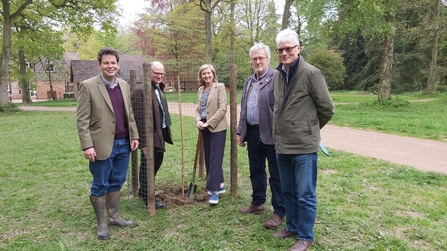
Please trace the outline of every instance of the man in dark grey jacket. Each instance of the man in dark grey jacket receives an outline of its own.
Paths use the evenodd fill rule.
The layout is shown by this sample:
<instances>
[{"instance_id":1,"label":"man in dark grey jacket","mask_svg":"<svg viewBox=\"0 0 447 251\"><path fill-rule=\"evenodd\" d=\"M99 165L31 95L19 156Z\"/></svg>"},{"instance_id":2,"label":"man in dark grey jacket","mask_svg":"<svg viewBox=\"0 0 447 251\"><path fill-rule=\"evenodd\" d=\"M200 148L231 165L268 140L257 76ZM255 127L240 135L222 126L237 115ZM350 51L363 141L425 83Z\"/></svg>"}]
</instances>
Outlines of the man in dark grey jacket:
<instances>
[{"instance_id":1,"label":"man in dark grey jacket","mask_svg":"<svg viewBox=\"0 0 447 251\"><path fill-rule=\"evenodd\" d=\"M286 210L286 228L273 234L279 238L296 237L297 241L290 250L306 251L312 245L314 238L313 228L315 223L317 206L316 195L317 171L317 152L319 148L320 136L320 130L332 117L334 113L334 106L323 75L320 70L305 62L300 55L300 47L297 33L289 28L278 33L276 39L278 56L281 62L274 77L274 96L275 100L273 124L273 138L275 143L282 188Z\"/></svg>"},{"instance_id":2,"label":"man in dark grey jacket","mask_svg":"<svg viewBox=\"0 0 447 251\"><path fill-rule=\"evenodd\" d=\"M266 160L268 161L269 171L270 174L269 183L272 194L271 202L274 210L272 215L265 224L266 228L275 229L281 224L285 214L285 210L280 181L275 149L272 136L272 126L274 98L273 95L273 77L276 72L276 70L270 68L270 60L271 56L269 47L262 43L256 43L249 51L250 60L255 73L246 80L242 96L240 118L237 130L237 139L240 146L244 147L246 141L248 151L250 174L250 178L252 186L252 201L249 207L238 209L241 214L263 214L267 209L265 205L267 185Z\"/></svg>"}]
</instances>

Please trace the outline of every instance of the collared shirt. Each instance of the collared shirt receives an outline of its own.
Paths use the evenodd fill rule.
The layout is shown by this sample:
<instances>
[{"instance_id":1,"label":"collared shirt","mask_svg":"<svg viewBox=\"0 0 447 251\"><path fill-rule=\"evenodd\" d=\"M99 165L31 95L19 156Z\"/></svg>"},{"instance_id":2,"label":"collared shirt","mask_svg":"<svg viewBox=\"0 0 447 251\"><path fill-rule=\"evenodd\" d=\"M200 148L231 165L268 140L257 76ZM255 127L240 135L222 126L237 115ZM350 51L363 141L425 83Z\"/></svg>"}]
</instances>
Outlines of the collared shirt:
<instances>
[{"instance_id":1,"label":"collared shirt","mask_svg":"<svg viewBox=\"0 0 447 251\"><path fill-rule=\"evenodd\" d=\"M289 72L290 66L289 69L287 69L283 66L285 65L282 65L282 69L286 74L286 79L285 77L286 81L286 85L288 85L289 79Z\"/></svg>"},{"instance_id":2,"label":"collared shirt","mask_svg":"<svg viewBox=\"0 0 447 251\"><path fill-rule=\"evenodd\" d=\"M202 120L206 120L206 106L210 90L211 89L204 89L202 93L202 96L200 102L200 115Z\"/></svg>"},{"instance_id":3,"label":"collared shirt","mask_svg":"<svg viewBox=\"0 0 447 251\"><path fill-rule=\"evenodd\" d=\"M105 85L110 88L113 89L117 86L118 86L119 81L118 80L115 76L114 81L113 85L111 85L111 83L105 79L103 75L102 74L101 72L101 76L103 80Z\"/></svg>"},{"instance_id":4,"label":"collared shirt","mask_svg":"<svg viewBox=\"0 0 447 251\"><path fill-rule=\"evenodd\" d=\"M253 79L251 85L253 85L249 89L249 91L247 99L247 123L251 125L259 125L259 115L258 102L259 84L262 83L262 79L266 76L267 71L257 79L256 78L256 72L253 76Z\"/></svg>"},{"instance_id":5,"label":"collared shirt","mask_svg":"<svg viewBox=\"0 0 447 251\"><path fill-rule=\"evenodd\" d=\"M157 100L159 104L159 106L161 109L163 113L162 126L162 128L166 128L167 127L166 123L166 119L165 112L163 108L163 107L160 97L160 88L158 84L157 85L156 84L157 88L156 87L155 91L157 98ZM163 95L162 93L161 95Z\"/></svg>"}]
</instances>

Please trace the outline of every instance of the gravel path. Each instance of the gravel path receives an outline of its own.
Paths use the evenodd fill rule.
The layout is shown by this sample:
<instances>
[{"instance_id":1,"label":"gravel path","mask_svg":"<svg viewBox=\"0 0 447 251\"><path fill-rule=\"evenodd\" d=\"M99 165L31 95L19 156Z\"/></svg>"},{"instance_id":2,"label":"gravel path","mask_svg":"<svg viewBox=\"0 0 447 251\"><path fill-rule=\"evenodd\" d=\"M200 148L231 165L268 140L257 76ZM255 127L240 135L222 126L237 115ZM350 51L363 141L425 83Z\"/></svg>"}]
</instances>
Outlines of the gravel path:
<instances>
[{"instance_id":1,"label":"gravel path","mask_svg":"<svg viewBox=\"0 0 447 251\"><path fill-rule=\"evenodd\" d=\"M321 130L322 140L326 147L351 153L358 155L375 158L397 164L413 167L423 171L429 171L447 174L447 143L431 140L427 140L387 134L371 131L355 129L330 125L327 125ZM70 111L74 112L76 108L60 107L43 107L21 106L22 109L28 111ZM195 104L182 104L182 115L187 116L193 116L195 111ZM179 108L178 103L169 103L169 111L174 114L179 114ZM227 116L229 121L230 114L228 111ZM238 115L239 113L239 105L238 107Z\"/></svg>"}]
</instances>

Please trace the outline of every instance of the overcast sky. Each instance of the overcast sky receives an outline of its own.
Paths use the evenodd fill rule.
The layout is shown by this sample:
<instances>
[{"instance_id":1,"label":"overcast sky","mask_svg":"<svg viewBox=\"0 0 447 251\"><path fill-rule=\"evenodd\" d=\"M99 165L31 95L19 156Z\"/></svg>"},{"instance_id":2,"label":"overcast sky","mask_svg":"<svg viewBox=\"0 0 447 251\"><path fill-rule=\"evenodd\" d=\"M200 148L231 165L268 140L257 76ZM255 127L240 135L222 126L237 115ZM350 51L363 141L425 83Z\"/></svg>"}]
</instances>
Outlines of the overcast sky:
<instances>
[{"instance_id":1,"label":"overcast sky","mask_svg":"<svg viewBox=\"0 0 447 251\"><path fill-rule=\"evenodd\" d=\"M125 25L129 24L136 19L138 13L140 13L144 12L144 8L145 6L149 6L150 3L144 0L119 0L118 2L121 7L124 11L123 16L121 23L121 25ZM277 8L277 12L282 13L283 11L284 1L286 0L275 0L276 8Z\"/></svg>"}]
</instances>

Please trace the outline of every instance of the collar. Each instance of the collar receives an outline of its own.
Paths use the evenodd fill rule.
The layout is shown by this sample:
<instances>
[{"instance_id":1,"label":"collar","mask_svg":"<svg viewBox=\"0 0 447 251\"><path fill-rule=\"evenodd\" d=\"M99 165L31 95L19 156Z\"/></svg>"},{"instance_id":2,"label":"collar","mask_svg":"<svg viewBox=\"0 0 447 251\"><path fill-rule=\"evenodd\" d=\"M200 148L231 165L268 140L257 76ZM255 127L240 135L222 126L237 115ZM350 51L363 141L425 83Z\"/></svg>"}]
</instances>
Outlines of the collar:
<instances>
[{"instance_id":1,"label":"collar","mask_svg":"<svg viewBox=\"0 0 447 251\"><path fill-rule=\"evenodd\" d=\"M277 68L277 70L282 72L285 73L289 72L289 76L293 75L293 74L296 70L298 66L299 62L301 58L301 57L299 54L298 57L295 61L296 62L293 62L289 68L289 69L290 70L286 71L283 64L281 62Z\"/></svg>"},{"instance_id":2,"label":"collar","mask_svg":"<svg viewBox=\"0 0 447 251\"><path fill-rule=\"evenodd\" d=\"M256 73L253 74L253 79L254 81L258 81L258 82L262 80L267 74L269 70L269 69L257 79L256 78Z\"/></svg>"},{"instance_id":3,"label":"collar","mask_svg":"<svg viewBox=\"0 0 447 251\"><path fill-rule=\"evenodd\" d=\"M102 73L100 74L103 81L106 86L112 89L116 87L116 85L117 87L119 82L116 76L114 78L114 83L112 84L104 78L103 74Z\"/></svg>"}]
</instances>

